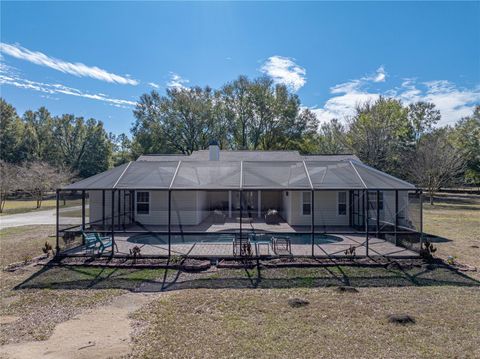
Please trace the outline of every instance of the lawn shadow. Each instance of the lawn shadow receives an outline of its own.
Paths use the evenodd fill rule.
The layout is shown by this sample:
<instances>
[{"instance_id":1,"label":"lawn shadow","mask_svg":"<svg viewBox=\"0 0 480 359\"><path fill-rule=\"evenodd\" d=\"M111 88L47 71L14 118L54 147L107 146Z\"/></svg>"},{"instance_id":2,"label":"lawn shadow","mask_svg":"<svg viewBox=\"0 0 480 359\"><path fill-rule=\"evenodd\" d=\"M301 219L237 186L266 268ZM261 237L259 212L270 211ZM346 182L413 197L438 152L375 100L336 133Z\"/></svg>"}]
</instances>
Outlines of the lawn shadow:
<instances>
[{"instance_id":1,"label":"lawn shadow","mask_svg":"<svg viewBox=\"0 0 480 359\"><path fill-rule=\"evenodd\" d=\"M14 290L31 289L53 289L57 290L78 289L122 289L138 292L157 292L201 288L217 289L262 288L312 288L338 286L369 287L447 286L460 286L479 287L480 282L442 263L417 266L402 266L394 262L385 266L357 265L326 265L306 268L302 267L274 268L258 265L249 269L213 269L201 272L188 272L171 269L110 268L78 266L46 266L15 287Z\"/></svg>"},{"instance_id":2,"label":"lawn shadow","mask_svg":"<svg viewBox=\"0 0 480 359\"><path fill-rule=\"evenodd\" d=\"M440 236L435 235L426 233L424 233L424 240L426 240L432 243L443 243L452 242L453 240Z\"/></svg>"}]
</instances>

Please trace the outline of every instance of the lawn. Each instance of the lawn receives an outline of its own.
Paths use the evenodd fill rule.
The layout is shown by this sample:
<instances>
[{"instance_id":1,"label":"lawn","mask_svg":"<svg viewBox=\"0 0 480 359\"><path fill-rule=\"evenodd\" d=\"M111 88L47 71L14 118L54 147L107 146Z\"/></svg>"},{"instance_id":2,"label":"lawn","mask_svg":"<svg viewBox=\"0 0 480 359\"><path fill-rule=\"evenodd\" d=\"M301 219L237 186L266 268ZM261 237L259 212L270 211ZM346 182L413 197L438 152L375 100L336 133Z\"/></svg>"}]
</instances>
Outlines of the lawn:
<instances>
[{"instance_id":1,"label":"lawn","mask_svg":"<svg viewBox=\"0 0 480 359\"><path fill-rule=\"evenodd\" d=\"M218 269L197 273L143 269L124 269L85 267L59 267L47 268L29 267L14 273L2 273L0 318L8 323L2 325L2 343L44 340L50 336L56 324L70 319L88 309L93 310L127 291L154 292L152 302L130 314L134 322L130 357L137 358L177 357L182 358L200 357L205 358L242 357L249 358L323 358L377 357L382 358L479 358L480 290L478 272L459 273L445 266L423 265L403 268L339 266L312 268L255 269L249 270ZM434 206L425 203L424 230L432 235L439 257L454 255L460 263L479 266L480 214L480 197L459 195L437 199ZM2 248L1 265L41 253L41 248L54 226L26 226L1 231ZM387 316L395 313L412 315L416 324L404 325L388 323ZM292 298L304 298L310 304L299 308L289 307L288 300ZM338 292L339 285L354 286L359 292Z\"/></svg>"},{"instance_id":2,"label":"lawn","mask_svg":"<svg viewBox=\"0 0 480 359\"><path fill-rule=\"evenodd\" d=\"M135 333L135 343L132 353L134 358L168 358L173 356L177 358L224 358L231 357L254 358L460 358L478 358L480 354L479 344L480 298L477 288L443 287L396 287L390 288L360 288L358 293L340 293L333 288L298 289L218 290L200 289L174 292L162 297L136 313L133 317L145 326ZM415 318L416 324L404 325L388 323L387 316L393 313L407 313ZM300 298L310 302L306 307L292 308L287 303L290 298Z\"/></svg>"},{"instance_id":3,"label":"lawn","mask_svg":"<svg viewBox=\"0 0 480 359\"><path fill-rule=\"evenodd\" d=\"M424 231L439 238L433 238L434 245L437 247L436 255L444 259L450 256L454 256L462 263L472 265L480 269L480 196L451 195L436 197L433 207L428 203L424 203ZM473 274L480 278L479 272Z\"/></svg>"},{"instance_id":4,"label":"lawn","mask_svg":"<svg viewBox=\"0 0 480 359\"><path fill-rule=\"evenodd\" d=\"M0 215L0 216L21 213L33 212L51 209L56 209L56 200L54 199L43 200L42 203L41 208L36 208L36 200L8 200L5 202L4 211ZM75 200L67 200L66 202L60 201L60 208L66 208L74 206L81 206L81 199L77 199Z\"/></svg>"},{"instance_id":5,"label":"lawn","mask_svg":"<svg viewBox=\"0 0 480 359\"><path fill-rule=\"evenodd\" d=\"M31 225L29 226L13 227L2 229L0 231L1 250L0 261L0 268L3 268L7 265L15 262L26 261L43 254L42 249L46 242L49 242L55 249L55 225Z\"/></svg>"}]
</instances>

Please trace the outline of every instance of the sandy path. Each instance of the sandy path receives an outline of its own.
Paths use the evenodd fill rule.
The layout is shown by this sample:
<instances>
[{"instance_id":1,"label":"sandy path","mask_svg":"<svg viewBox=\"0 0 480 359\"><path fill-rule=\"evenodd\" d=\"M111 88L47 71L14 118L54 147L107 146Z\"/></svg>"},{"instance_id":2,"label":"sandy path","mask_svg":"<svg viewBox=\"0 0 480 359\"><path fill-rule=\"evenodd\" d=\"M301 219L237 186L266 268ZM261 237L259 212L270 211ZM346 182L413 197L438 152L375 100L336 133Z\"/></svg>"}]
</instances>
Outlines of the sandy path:
<instances>
[{"instance_id":1,"label":"sandy path","mask_svg":"<svg viewBox=\"0 0 480 359\"><path fill-rule=\"evenodd\" d=\"M160 294L143 294L129 293L124 295L114 298L110 304L87 311L68 321L57 325L51 337L46 341L39 341L6 345L0 348L0 357L16 359L47 358L116 358L129 353L130 347L131 320L128 315L155 298Z\"/></svg>"}]
</instances>

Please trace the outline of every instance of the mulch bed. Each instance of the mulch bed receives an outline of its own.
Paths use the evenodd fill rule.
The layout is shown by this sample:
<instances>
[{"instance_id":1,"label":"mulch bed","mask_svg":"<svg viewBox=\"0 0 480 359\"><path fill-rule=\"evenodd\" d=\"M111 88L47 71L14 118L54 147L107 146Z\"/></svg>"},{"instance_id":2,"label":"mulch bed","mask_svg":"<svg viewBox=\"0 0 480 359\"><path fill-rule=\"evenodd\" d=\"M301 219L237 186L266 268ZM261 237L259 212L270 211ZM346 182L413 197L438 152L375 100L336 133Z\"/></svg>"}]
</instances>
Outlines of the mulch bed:
<instances>
[{"instance_id":1,"label":"mulch bed","mask_svg":"<svg viewBox=\"0 0 480 359\"><path fill-rule=\"evenodd\" d=\"M60 259L55 259L48 262L40 263L41 264L51 266L79 266L102 267L129 268L155 268L162 269L160 268L190 271L202 271L210 268L211 262L207 260L187 259L183 259L172 261L165 258L138 258L134 260L133 258L119 258L97 257L92 258L78 257L67 257Z\"/></svg>"},{"instance_id":2,"label":"mulch bed","mask_svg":"<svg viewBox=\"0 0 480 359\"><path fill-rule=\"evenodd\" d=\"M337 259L319 258L293 258L278 258L267 260L244 260L234 259L230 260L224 259L216 264L216 268L244 269L242 268L251 269L259 265L265 268L284 268L293 267L300 268L334 266L342 265L349 266L383 267L389 269L409 269L425 265L425 261L421 259L398 259L394 261L384 258L360 258L356 259L342 258ZM112 258L108 257L63 257L65 258L40 261L38 264L42 265L57 266L82 266L105 267L130 268L157 268L174 269L186 271L200 271L209 269L212 265L211 261L207 260L188 258L176 258L170 261L166 258L162 258L142 257L135 259L127 257L116 257Z\"/></svg>"}]
</instances>

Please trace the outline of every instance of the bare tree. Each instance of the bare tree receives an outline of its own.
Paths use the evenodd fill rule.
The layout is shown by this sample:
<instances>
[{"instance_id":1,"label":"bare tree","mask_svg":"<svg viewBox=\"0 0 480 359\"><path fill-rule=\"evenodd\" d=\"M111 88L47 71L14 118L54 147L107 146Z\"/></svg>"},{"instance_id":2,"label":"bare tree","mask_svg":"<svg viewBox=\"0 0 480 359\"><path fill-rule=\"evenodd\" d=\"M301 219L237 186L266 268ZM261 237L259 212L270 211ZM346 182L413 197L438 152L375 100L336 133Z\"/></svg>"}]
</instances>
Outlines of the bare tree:
<instances>
[{"instance_id":1,"label":"bare tree","mask_svg":"<svg viewBox=\"0 0 480 359\"><path fill-rule=\"evenodd\" d=\"M430 204L434 205L433 198L434 192L447 185L451 184L461 177L465 169L465 160L461 152L453 146L448 140L446 129L442 129L423 136L417 145L416 154L411 164L409 171L409 175L415 183L427 189L430 199Z\"/></svg>"},{"instance_id":2,"label":"bare tree","mask_svg":"<svg viewBox=\"0 0 480 359\"><path fill-rule=\"evenodd\" d=\"M72 179L72 174L57 169L44 162L35 161L25 165L22 168L21 182L24 191L30 194L37 202L36 208L41 208L42 203L45 193L54 190L64 184L68 183Z\"/></svg>"},{"instance_id":3,"label":"bare tree","mask_svg":"<svg viewBox=\"0 0 480 359\"><path fill-rule=\"evenodd\" d=\"M0 213L3 212L7 196L14 191L19 188L18 185L19 184L18 177L20 167L16 165L0 160Z\"/></svg>"}]
</instances>

